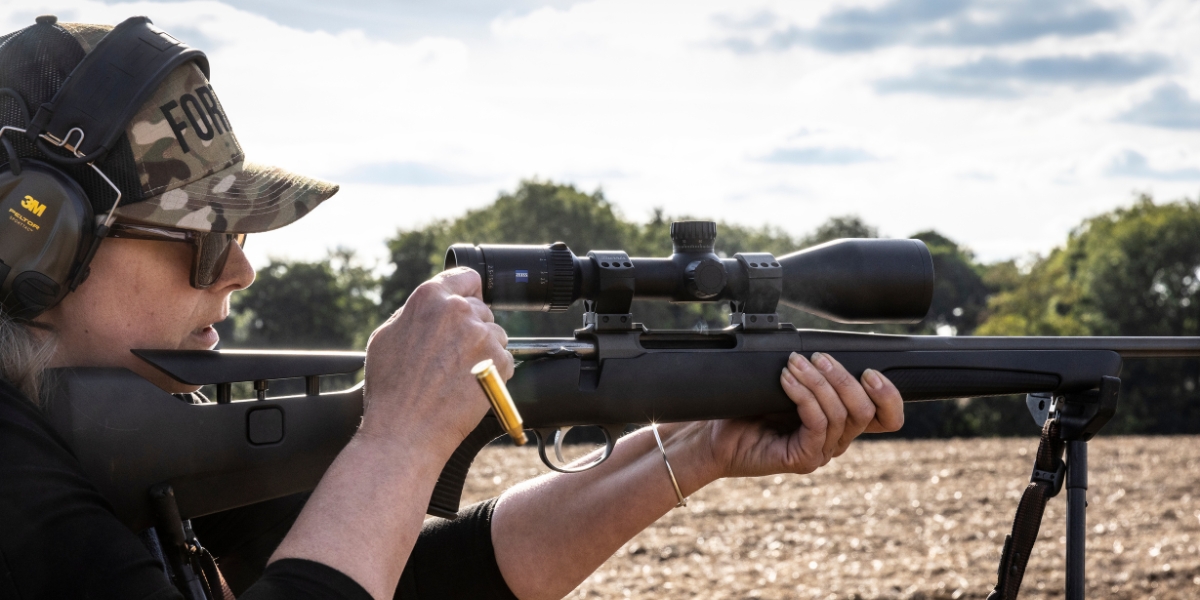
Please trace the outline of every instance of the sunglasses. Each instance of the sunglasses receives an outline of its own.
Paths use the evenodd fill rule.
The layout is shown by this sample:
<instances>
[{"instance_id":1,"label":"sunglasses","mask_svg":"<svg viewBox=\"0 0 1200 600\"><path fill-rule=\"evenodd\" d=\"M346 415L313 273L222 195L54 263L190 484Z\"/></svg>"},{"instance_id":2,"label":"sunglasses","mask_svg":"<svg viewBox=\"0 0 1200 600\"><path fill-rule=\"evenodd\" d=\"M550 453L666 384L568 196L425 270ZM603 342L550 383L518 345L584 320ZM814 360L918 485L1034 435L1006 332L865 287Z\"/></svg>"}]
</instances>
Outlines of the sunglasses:
<instances>
[{"instance_id":1,"label":"sunglasses","mask_svg":"<svg viewBox=\"0 0 1200 600\"><path fill-rule=\"evenodd\" d=\"M231 247L235 243L240 247L244 247L247 234L214 233L155 226L136 225L118 222L112 224L108 236L114 238L190 243L194 249L190 279L191 286L197 289L206 289L215 283L220 277L226 264Z\"/></svg>"}]
</instances>

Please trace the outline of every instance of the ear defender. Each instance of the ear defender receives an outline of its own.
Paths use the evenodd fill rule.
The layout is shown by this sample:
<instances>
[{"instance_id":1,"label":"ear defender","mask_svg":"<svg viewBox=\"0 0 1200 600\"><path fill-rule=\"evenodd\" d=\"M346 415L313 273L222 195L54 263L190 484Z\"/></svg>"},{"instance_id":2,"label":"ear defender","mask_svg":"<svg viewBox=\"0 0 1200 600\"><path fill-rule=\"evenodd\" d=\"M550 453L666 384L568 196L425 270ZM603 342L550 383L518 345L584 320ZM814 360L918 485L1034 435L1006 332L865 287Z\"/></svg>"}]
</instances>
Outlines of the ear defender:
<instances>
[{"instance_id":1,"label":"ear defender","mask_svg":"<svg viewBox=\"0 0 1200 600\"><path fill-rule=\"evenodd\" d=\"M12 160L8 168L0 170L0 299L7 314L18 318L31 319L59 302L68 292L74 275L73 270L89 246L95 225L91 204L77 182L58 169L34 159Z\"/></svg>"},{"instance_id":2,"label":"ear defender","mask_svg":"<svg viewBox=\"0 0 1200 600\"><path fill-rule=\"evenodd\" d=\"M74 68L48 103L38 103L38 111L30 118L24 98L11 88L0 88L0 96L14 100L24 117L22 126L0 125L0 145L10 161L7 169L0 169L0 304L10 316L30 320L50 308L87 278L90 260L108 232L123 193L94 163L112 150L136 111L176 67L193 61L207 77L209 73L207 56L157 29L147 17L132 17L113 28ZM39 148L47 160L63 165L89 165L117 194L102 224L95 220L91 203L78 182L50 164L18 157L11 141L3 136L10 130L24 135ZM55 17L38 17L39 25L54 25Z\"/></svg>"}]
</instances>

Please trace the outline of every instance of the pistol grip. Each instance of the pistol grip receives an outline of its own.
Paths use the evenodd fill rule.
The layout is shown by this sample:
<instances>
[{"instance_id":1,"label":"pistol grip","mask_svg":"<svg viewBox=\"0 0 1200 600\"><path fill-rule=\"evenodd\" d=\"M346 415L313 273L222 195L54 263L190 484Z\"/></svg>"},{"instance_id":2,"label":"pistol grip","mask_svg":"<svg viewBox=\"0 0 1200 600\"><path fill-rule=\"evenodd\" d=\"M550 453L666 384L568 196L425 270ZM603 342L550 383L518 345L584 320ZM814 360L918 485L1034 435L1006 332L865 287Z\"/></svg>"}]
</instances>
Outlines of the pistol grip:
<instances>
[{"instance_id":1,"label":"pistol grip","mask_svg":"<svg viewBox=\"0 0 1200 600\"><path fill-rule=\"evenodd\" d=\"M426 514L450 520L457 518L461 496L467 474L474 459L482 448L505 433L504 429L493 413L489 412L463 441L455 451L444 467L435 485Z\"/></svg>"}]
</instances>

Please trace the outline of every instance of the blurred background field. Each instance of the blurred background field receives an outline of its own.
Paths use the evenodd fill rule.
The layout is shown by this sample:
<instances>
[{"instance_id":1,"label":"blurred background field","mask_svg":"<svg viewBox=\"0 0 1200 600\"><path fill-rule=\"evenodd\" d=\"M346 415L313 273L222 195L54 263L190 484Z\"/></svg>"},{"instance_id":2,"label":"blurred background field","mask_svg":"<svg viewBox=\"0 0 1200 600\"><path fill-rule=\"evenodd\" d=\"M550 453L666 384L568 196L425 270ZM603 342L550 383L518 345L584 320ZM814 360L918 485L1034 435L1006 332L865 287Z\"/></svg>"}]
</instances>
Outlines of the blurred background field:
<instances>
[{"instance_id":1,"label":"blurred background field","mask_svg":"<svg viewBox=\"0 0 1200 600\"><path fill-rule=\"evenodd\" d=\"M888 599L984 599L994 584L1000 550L1031 468L1036 437L1001 439L893 440L857 442L847 453L813 474L719 481L695 494L686 508L676 509L629 542L568 598ZM1103 436L1090 443L1090 480L1088 522L1088 598L1189 600L1200 596L1200 436ZM1049 502L1039 539L1024 580L1022 598L1062 598L1066 492ZM468 478L464 503L494 496L513 484L546 471L532 448L493 446L483 450Z\"/></svg>"}]
</instances>

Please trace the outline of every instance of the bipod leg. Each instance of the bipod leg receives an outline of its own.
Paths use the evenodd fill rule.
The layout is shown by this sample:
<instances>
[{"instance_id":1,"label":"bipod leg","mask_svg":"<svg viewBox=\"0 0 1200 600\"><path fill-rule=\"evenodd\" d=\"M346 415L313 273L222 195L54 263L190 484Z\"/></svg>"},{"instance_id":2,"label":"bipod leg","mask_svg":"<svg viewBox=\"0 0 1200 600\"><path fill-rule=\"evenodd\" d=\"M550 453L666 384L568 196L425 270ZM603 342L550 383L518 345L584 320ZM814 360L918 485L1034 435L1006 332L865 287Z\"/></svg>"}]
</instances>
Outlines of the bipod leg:
<instances>
[{"instance_id":1,"label":"bipod leg","mask_svg":"<svg viewBox=\"0 0 1200 600\"><path fill-rule=\"evenodd\" d=\"M1066 575L1065 600L1083 600L1085 595L1086 541L1086 518L1088 473L1087 453L1088 449L1086 441L1077 440L1067 442L1066 449L1067 524L1066 547Z\"/></svg>"},{"instance_id":2,"label":"bipod leg","mask_svg":"<svg viewBox=\"0 0 1200 600\"><path fill-rule=\"evenodd\" d=\"M1086 518L1088 475L1088 442L1111 418L1115 412L1120 384L1120 379L1113 377L1104 377L1098 390L1064 396L1057 404L1055 412L1060 424L1060 438L1066 442L1067 534L1065 600L1084 600L1086 587Z\"/></svg>"}]
</instances>

